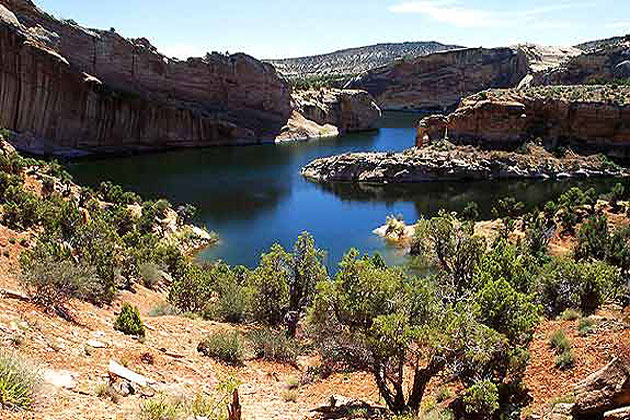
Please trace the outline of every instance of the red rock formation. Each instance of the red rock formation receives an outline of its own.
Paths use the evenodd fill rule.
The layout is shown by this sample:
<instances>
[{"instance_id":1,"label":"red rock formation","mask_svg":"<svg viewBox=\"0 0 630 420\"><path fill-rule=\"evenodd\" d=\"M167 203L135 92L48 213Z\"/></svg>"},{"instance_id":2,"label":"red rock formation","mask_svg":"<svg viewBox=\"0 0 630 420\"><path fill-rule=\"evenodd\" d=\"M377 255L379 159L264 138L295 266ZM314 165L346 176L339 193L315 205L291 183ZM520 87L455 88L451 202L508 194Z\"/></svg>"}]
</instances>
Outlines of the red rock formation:
<instances>
[{"instance_id":1,"label":"red rock formation","mask_svg":"<svg viewBox=\"0 0 630 420\"><path fill-rule=\"evenodd\" d=\"M322 89L318 90L298 91L293 94L296 110L301 113L304 117L321 125L330 124L336 126L341 133L373 130L377 128L377 122L381 116L381 111L372 98L367 92L360 90Z\"/></svg>"},{"instance_id":2,"label":"red rock formation","mask_svg":"<svg viewBox=\"0 0 630 420\"><path fill-rule=\"evenodd\" d=\"M371 71L353 83L352 87L364 89L375 97L380 107L384 109L442 109L457 105L460 98L484 89L516 86L529 71L528 57L519 49L505 48L486 49L482 48L469 48L436 53Z\"/></svg>"},{"instance_id":3,"label":"red rock formation","mask_svg":"<svg viewBox=\"0 0 630 420\"><path fill-rule=\"evenodd\" d=\"M243 54L228 56L213 54L201 59L190 59L185 62L169 59L160 54L144 39L130 41L113 32L89 30L72 23L59 21L40 11L29 0L3 0L7 8L0 6L0 125L19 132L30 132L37 138L49 140L52 145L100 150L197 146L243 142L252 143L264 138L272 138L288 120L291 110L289 87L276 73L273 67Z\"/></svg>"},{"instance_id":4,"label":"red rock formation","mask_svg":"<svg viewBox=\"0 0 630 420\"><path fill-rule=\"evenodd\" d=\"M528 140L539 138L550 144L556 145L565 143L588 149L597 149L619 154L626 154L630 146L630 88L615 88L599 86L555 86L516 90L490 90L465 99L455 112L446 117L446 121L435 117L423 120L418 126L417 145L422 145L429 139L447 138L454 142L493 145L518 144Z\"/></svg>"},{"instance_id":5,"label":"red rock formation","mask_svg":"<svg viewBox=\"0 0 630 420\"><path fill-rule=\"evenodd\" d=\"M558 85L587 84L613 80L630 78L630 35L590 49L584 53L572 58L560 66L548 72L543 72L536 75L533 84Z\"/></svg>"}]
</instances>

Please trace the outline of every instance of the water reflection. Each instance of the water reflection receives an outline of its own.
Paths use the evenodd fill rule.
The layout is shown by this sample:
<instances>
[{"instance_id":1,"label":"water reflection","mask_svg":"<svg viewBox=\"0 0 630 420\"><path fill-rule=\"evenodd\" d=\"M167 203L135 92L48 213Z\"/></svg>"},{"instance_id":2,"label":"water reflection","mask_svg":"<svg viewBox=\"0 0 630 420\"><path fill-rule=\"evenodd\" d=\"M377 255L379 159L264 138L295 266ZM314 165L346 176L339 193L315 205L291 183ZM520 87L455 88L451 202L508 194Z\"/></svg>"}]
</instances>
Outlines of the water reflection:
<instances>
[{"instance_id":1,"label":"water reflection","mask_svg":"<svg viewBox=\"0 0 630 420\"><path fill-rule=\"evenodd\" d=\"M80 160L69 165L69 170L81 184L96 185L103 180L110 180L149 198L165 197L175 203L191 202L199 208L199 221L221 236L221 245L201 252L201 258L212 259L221 258L233 264L255 265L261 253L276 241L289 248L303 229L312 232L319 246L327 250L329 266L333 266L350 247L357 247L364 252L382 252L390 262L402 262L400 254L370 232L382 224L388 214L402 214L410 224L422 215L431 216L441 208L460 210L470 201L478 201L484 215L489 215L493 202L500 197L512 195L532 206L555 197L572 185L595 185L602 189L612 182L603 181L579 183L553 182L458 182L379 186L336 183L320 185L306 181L299 174L300 168L315 158L356 151L400 151L412 146L415 138L414 124L422 116L418 114L388 114L383 120L382 129L378 132L355 134L335 139L326 139L302 143L240 147L222 147L96 160Z\"/></svg>"}]
</instances>

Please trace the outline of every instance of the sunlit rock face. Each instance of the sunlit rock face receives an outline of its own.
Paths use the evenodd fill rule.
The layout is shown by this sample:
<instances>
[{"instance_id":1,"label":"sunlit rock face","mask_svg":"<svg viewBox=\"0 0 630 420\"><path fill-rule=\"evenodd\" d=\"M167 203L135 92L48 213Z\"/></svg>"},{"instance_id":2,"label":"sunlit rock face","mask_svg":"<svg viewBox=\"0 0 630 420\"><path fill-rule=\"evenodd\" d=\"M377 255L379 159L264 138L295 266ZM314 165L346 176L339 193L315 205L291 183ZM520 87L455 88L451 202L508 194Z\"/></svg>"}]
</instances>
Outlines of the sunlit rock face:
<instances>
[{"instance_id":1,"label":"sunlit rock face","mask_svg":"<svg viewBox=\"0 0 630 420\"><path fill-rule=\"evenodd\" d=\"M62 146L102 151L133 148L146 149L201 146L217 144L254 143L273 138L287 122L292 110L289 86L272 67L244 54L224 55L213 53L205 57L181 61L163 56L145 39L126 40L113 30L103 31L83 28L70 21L60 21L41 11L28 0L8 0L0 8L0 125L21 133L30 133L33 145L47 144L51 148Z\"/></svg>"}]
</instances>

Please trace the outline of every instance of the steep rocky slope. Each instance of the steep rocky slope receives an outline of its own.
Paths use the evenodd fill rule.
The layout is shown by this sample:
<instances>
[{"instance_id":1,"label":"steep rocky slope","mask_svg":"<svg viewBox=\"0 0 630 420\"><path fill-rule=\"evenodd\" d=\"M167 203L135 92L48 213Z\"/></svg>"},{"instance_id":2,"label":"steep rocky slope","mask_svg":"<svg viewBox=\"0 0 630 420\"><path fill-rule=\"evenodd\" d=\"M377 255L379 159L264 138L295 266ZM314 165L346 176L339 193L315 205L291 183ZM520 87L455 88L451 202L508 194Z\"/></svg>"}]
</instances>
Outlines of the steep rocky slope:
<instances>
[{"instance_id":1,"label":"steep rocky slope","mask_svg":"<svg viewBox=\"0 0 630 420\"><path fill-rule=\"evenodd\" d=\"M272 137L286 122L291 112L290 90L271 65L262 63L244 54L225 56L214 54L184 62L170 59L160 54L145 39L127 40L113 31L88 30L68 21L59 21L39 10L29 0L5 0L0 7L0 92L0 124L15 131L32 133L35 140L29 142L32 148L42 148L42 138L56 146L98 149L156 148L178 146L194 146L241 142L254 143L267 136Z\"/></svg>"},{"instance_id":2,"label":"steep rocky slope","mask_svg":"<svg viewBox=\"0 0 630 420\"><path fill-rule=\"evenodd\" d=\"M399 59L416 57L433 53L439 51L452 49L460 47L432 42L423 42L387 43L370 46L346 49L320 55L286 59L264 60L275 66L280 73L290 78L299 78L315 76L343 76L354 75L389 64Z\"/></svg>"},{"instance_id":3,"label":"steep rocky slope","mask_svg":"<svg viewBox=\"0 0 630 420\"><path fill-rule=\"evenodd\" d=\"M584 50L583 54L573 57L562 65L548 72L539 74L534 79L534 83L539 84L586 84L613 81L617 79L630 79L630 36L601 40L579 46Z\"/></svg>"},{"instance_id":4,"label":"steep rocky slope","mask_svg":"<svg viewBox=\"0 0 630 420\"><path fill-rule=\"evenodd\" d=\"M421 121L418 128L417 145L444 138L461 143L481 143L489 147L521 144L525 141L540 138L550 146L569 145L585 150L597 150L616 155L627 156L630 149L630 87L590 86L549 86L514 90L490 90L464 99L456 111L448 116L432 116Z\"/></svg>"},{"instance_id":5,"label":"steep rocky slope","mask_svg":"<svg viewBox=\"0 0 630 420\"><path fill-rule=\"evenodd\" d=\"M397 63L373 70L353 81L350 86L366 90L376 98L378 104L384 109L431 109L442 110L456 105L462 97L490 88L504 88L517 86L527 75L538 72L547 71L579 53L576 48L566 48L548 47L530 44L506 48L469 48L440 52Z\"/></svg>"},{"instance_id":6,"label":"steep rocky slope","mask_svg":"<svg viewBox=\"0 0 630 420\"><path fill-rule=\"evenodd\" d=\"M442 109L455 105L462 96L491 87L505 87L517 84L527 73L527 60L523 53L507 48L489 49L477 48L475 49L462 49L437 53L374 70L352 83L353 87L364 89L374 96L381 107L385 109Z\"/></svg>"}]
</instances>

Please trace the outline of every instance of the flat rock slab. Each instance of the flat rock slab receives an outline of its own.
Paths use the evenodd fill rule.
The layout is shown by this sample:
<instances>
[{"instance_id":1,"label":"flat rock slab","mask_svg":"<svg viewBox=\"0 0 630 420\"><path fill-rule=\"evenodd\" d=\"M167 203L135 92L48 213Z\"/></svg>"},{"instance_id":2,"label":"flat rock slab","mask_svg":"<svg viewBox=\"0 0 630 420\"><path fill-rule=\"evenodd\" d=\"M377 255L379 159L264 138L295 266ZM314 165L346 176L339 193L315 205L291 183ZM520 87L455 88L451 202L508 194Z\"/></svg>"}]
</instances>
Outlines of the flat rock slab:
<instances>
[{"instance_id":1,"label":"flat rock slab","mask_svg":"<svg viewBox=\"0 0 630 420\"><path fill-rule=\"evenodd\" d=\"M49 369L49 370L44 371L43 376L45 382L57 388L72 389L76 388L76 379L77 375L76 373L64 370L60 370L58 371Z\"/></svg>"},{"instance_id":2,"label":"flat rock slab","mask_svg":"<svg viewBox=\"0 0 630 420\"><path fill-rule=\"evenodd\" d=\"M109 373L127 380L133 383L137 384L141 386L145 386L156 383L156 381L134 372L112 360L110 360L109 365Z\"/></svg>"}]
</instances>

